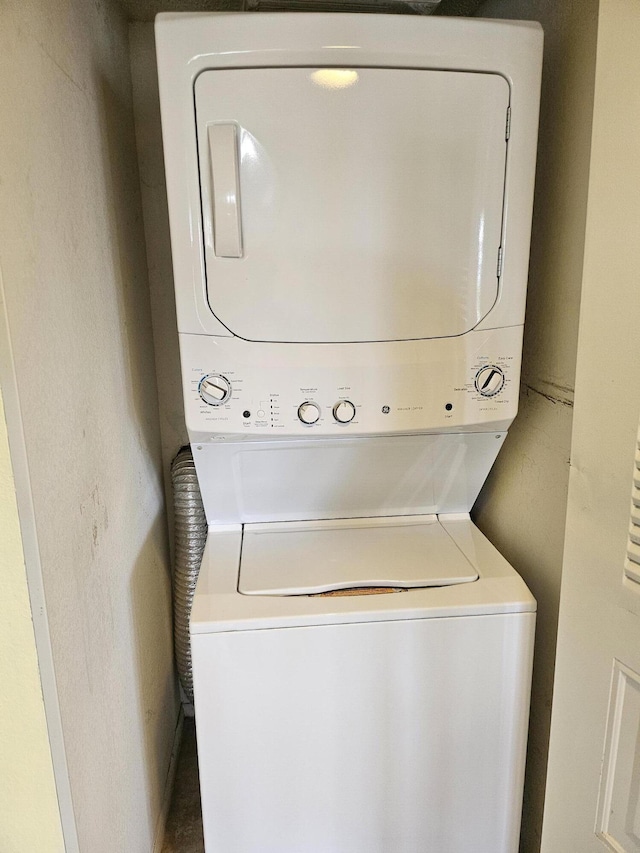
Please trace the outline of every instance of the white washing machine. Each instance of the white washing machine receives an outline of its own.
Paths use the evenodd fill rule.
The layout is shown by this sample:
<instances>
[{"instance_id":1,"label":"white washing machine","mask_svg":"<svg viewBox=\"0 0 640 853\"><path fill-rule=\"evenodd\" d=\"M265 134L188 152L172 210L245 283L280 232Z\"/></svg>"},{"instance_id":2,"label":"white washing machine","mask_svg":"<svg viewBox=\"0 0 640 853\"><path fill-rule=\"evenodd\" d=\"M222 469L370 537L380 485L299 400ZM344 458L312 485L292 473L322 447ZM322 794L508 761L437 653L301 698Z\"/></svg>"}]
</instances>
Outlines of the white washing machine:
<instances>
[{"instance_id":1,"label":"white washing machine","mask_svg":"<svg viewBox=\"0 0 640 853\"><path fill-rule=\"evenodd\" d=\"M191 617L194 689L205 842L208 853L516 853L518 842L536 603L517 574L473 525L468 515L517 410L536 143L542 36L537 24L465 19L289 13L160 15L156 25L163 129L186 420L210 530Z\"/></svg>"}]
</instances>

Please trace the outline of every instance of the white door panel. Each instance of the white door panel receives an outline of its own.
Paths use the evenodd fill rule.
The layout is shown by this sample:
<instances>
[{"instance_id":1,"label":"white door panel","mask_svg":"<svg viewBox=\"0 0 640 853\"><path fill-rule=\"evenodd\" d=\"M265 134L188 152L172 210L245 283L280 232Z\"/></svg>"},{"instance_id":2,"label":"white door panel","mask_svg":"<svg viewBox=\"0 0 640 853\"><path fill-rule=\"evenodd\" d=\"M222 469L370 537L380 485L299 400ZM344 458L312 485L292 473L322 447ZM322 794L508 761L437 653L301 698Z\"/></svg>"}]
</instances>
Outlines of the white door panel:
<instances>
[{"instance_id":1,"label":"white door panel","mask_svg":"<svg viewBox=\"0 0 640 853\"><path fill-rule=\"evenodd\" d=\"M640 675L616 660L614 664L608 720L608 726L600 790L598 816L596 827L598 836L613 848L625 851L640 851Z\"/></svg>"},{"instance_id":2,"label":"white door panel","mask_svg":"<svg viewBox=\"0 0 640 853\"><path fill-rule=\"evenodd\" d=\"M367 68L350 69L270 68L203 72L195 84L208 298L211 310L235 335L255 341L322 342L401 340L459 335L473 328L490 311L498 294L498 255L501 239L506 149L505 131L509 94L508 82L497 74ZM239 158L239 200L234 196L234 156ZM235 155L227 143L236 130L238 139Z\"/></svg>"},{"instance_id":3,"label":"white door panel","mask_svg":"<svg viewBox=\"0 0 640 853\"><path fill-rule=\"evenodd\" d=\"M633 478L639 474L635 464L640 396L638 237L640 230L640 166L637 147L640 130L640 4L635 0L601 0L599 7L593 125L571 463L548 778L542 842L542 853L600 853L605 849L626 853L640 852L640 585L625 575Z\"/></svg>"}]
</instances>

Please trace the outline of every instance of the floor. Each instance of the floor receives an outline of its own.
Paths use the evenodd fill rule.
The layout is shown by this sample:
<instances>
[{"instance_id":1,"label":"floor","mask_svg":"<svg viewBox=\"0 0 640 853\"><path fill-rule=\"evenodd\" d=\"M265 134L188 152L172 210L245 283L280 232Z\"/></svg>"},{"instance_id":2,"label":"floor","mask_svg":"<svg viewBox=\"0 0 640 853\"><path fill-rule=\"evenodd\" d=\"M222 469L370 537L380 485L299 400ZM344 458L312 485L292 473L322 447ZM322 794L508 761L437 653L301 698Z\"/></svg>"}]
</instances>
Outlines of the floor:
<instances>
[{"instance_id":1,"label":"floor","mask_svg":"<svg viewBox=\"0 0 640 853\"><path fill-rule=\"evenodd\" d=\"M172 800L165 833L165 838L161 853L204 853L204 847L198 773L194 718L185 718L180 753L178 760Z\"/></svg>"}]
</instances>

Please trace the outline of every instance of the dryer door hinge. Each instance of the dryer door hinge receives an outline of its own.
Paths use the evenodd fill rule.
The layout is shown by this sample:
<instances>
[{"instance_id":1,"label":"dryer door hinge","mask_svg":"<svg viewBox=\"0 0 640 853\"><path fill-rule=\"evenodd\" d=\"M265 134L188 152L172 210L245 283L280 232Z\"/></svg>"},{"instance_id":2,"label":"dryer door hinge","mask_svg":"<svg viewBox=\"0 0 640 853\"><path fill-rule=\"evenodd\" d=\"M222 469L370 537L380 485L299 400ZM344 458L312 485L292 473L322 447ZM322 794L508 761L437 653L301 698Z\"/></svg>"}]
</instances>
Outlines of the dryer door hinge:
<instances>
[{"instance_id":1,"label":"dryer door hinge","mask_svg":"<svg viewBox=\"0 0 640 853\"><path fill-rule=\"evenodd\" d=\"M497 276L498 280L501 277L502 273L503 251L501 245L498 250L497 269Z\"/></svg>"},{"instance_id":2,"label":"dryer door hinge","mask_svg":"<svg viewBox=\"0 0 640 853\"><path fill-rule=\"evenodd\" d=\"M506 121L505 140L509 140L510 136L511 120L511 109L509 106L507 109Z\"/></svg>"}]
</instances>

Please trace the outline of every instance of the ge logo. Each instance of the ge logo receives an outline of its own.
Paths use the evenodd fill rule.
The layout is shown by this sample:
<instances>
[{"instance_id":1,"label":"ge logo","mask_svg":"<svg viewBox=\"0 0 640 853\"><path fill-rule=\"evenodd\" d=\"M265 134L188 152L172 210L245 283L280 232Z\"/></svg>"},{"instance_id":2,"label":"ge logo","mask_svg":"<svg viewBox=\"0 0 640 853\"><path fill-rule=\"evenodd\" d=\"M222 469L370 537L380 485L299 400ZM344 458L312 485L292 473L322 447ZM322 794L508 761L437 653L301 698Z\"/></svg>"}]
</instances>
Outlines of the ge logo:
<instances>
[{"instance_id":1,"label":"ge logo","mask_svg":"<svg viewBox=\"0 0 640 853\"><path fill-rule=\"evenodd\" d=\"M386 405L382 407L382 413L387 414L390 412L390 407Z\"/></svg>"}]
</instances>

